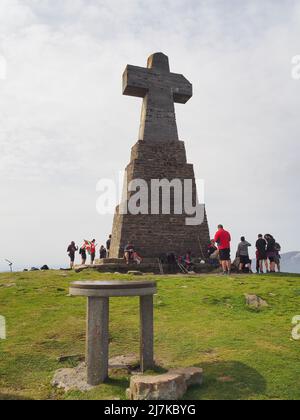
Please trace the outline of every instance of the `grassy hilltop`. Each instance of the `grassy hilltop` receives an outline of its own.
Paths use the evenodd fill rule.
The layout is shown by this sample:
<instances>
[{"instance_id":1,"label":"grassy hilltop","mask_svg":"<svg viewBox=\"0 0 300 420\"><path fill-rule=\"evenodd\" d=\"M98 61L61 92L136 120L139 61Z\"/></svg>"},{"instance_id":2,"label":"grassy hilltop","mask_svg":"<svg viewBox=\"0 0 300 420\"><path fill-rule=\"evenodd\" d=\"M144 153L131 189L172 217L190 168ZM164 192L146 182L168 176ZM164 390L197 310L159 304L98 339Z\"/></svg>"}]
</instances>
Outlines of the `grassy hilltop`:
<instances>
[{"instance_id":1,"label":"grassy hilltop","mask_svg":"<svg viewBox=\"0 0 300 420\"><path fill-rule=\"evenodd\" d=\"M291 340L292 318L300 313L300 276L294 275L236 276L229 277L205 276L194 277L169 276L157 277L159 293L155 298L155 351L157 362L163 367L202 366L205 371L205 382L202 387L191 389L186 396L187 399L300 399L299 377L300 373L300 342ZM55 370L73 365L75 361L57 362L60 356L84 354L85 342L85 318L86 302L84 298L68 298L68 287L71 281L86 279L129 279L129 276L103 275L92 272L85 272L80 274L50 271L33 273L0 274L0 314L7 318L7 341L0 340L0 399L24 398L30 399L124 399L129 380L125 373L115 372L109 382L86 394L74 392L65 394L49 386ZM111 299L111 356L138 353L139 345L139 310L137 298ZM253 311L245 305L244 293L257 294L269 303L269 307L259 311Z\"/></svg>"}]
</instances>

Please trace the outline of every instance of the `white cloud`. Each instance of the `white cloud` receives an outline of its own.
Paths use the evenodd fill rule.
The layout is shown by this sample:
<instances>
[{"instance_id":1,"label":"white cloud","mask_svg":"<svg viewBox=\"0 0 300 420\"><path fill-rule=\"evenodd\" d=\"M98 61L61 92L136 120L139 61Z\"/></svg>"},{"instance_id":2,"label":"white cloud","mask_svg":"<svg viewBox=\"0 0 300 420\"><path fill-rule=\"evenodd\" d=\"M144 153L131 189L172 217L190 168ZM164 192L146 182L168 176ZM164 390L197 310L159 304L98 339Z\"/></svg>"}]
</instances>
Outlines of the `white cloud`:
<instances>
[{"instance_id":1,"label":"white cloud","mask_svg":"<svg viewBox=\"0 0 300 420\"><path fill-rule=\"evenodd\" d=\"M65 243L74 237L80 240L89 235L104 239L111 229L111 219L102 220L95 212L96 193L95 186L99 177L110 177L129 162L130 148L137 139L141 101L121 96L121 76L126 63L145 65L147 56L156 51L163 51L170 56L172 71L184 73L194 84L195 96L187 105L177 107L179 131L182 139L186 140L189 160L195 164L197 175L206 180L208 210L212 228L220 221L232 228L235 238L246 233L253 240L258 231L273 231L288 251L298 247L297 237L294 233L294 219L299 210L295 179L299 178L298 156L300 83L291 78L291 58L300 53L299 3L287 0L283 2L197 1L155 1L123 0L0 0L0 52L8 63L7 80L0 80L0 186L5 205L1 205L0 222L0 257L13 257L25 264L32 259L32 251L10 243L12 235L24 245L28 242L34 250L37 263L62 263ZM41 247L34 247L37 240Z\"/></svg>"}]
</instances>

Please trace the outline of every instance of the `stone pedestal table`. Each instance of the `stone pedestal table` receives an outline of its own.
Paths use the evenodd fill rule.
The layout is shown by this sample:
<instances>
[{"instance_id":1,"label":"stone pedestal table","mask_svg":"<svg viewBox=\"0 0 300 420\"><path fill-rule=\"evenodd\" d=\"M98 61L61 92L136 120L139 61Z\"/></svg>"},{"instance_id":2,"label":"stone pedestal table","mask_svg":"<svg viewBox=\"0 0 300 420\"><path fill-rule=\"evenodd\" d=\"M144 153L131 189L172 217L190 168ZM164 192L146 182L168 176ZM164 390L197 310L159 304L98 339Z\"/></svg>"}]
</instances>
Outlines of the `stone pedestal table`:
<instances>
[{"instance_id":1,"label":"stone pedestal table","mask_svg":"<svg viewBox=\"0 0 300 420\"><path fill-rule=\"evenodd\" d=\"M154 349L153 296L157 291L156 282L146 281L81 281L72 283L70 289L70 295L87 297L88 302L87 307L87 332L86 353L87 375L87 382L89 385L96 386L104 382L108 379L109 357L109 299L115 297L140 297L140 321L141 325L140 342L141 371L144 372L154 367Z\"/></svg>"}]
</instances>

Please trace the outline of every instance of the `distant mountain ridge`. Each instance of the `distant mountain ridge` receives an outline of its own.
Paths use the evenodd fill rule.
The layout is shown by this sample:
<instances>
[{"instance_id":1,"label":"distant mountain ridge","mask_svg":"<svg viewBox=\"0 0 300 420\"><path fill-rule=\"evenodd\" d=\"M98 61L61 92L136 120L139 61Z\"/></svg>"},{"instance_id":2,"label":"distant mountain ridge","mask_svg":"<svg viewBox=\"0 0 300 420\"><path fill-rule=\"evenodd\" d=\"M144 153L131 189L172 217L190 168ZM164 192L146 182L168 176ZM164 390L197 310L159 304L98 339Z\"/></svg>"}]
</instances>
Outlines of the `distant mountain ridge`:
<instances>
[{"instance_id":1,"label":"distant mountain ridge","mask_svg":"<svg viewBox=\"0 0 300 420\"><path fill-rule=\"evenodd\" d=\"M281 255L282 259L281 260L281 270L282 272L293 273L299 273L300 275L300 251L294 251L296 252L292 252L286 253Z\"/></svg>"}]
</instances>

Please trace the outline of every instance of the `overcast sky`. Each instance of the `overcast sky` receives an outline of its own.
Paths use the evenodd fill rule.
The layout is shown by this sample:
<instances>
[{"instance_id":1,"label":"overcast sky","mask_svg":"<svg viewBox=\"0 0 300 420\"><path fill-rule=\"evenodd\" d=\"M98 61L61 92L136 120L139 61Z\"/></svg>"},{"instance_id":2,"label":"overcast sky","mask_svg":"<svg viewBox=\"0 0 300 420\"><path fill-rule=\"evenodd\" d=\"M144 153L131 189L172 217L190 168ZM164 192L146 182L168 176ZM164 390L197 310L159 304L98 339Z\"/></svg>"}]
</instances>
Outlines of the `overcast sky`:
<instances>
[{"instance_id":1,"label":"overcast sky","mask_svg":"<svg viewBox=\"0 0 300 420\"><path fill-rule=\"evenodd\" d=\"M19 268L44 265L61 266L67 265L66 248L70 241L97 238L98 243L104 243L112 225L112 216L101 216L96 213L97 185L98 179L115 177L129 162L131 146L137 141L141 103L139 98L122 97L121 78L126 64L146 66L147 56L160 50L169 56L172 71L183 74L194 84L194 98L185 105L176 105L180 138L186 142L189 161L194 164L197 177L205 180L207 209L212 235L218 223L222 223L232 232L235 246L242 233L255 243L257 233L273 233L282 245L284 251L300 250L298 219L300 211L299 177L300 101L300 82L291 78L291 58L300 53L300 2L291 0L222 0L125 0L0 0L0 63L7 62L7 78L0 81L0 269L5 269L4 258L12 259Z\"/></svg>"}]
</instances>

